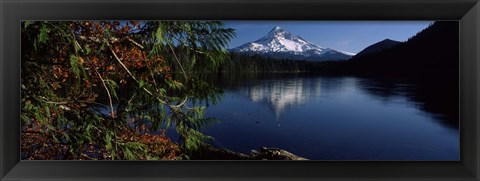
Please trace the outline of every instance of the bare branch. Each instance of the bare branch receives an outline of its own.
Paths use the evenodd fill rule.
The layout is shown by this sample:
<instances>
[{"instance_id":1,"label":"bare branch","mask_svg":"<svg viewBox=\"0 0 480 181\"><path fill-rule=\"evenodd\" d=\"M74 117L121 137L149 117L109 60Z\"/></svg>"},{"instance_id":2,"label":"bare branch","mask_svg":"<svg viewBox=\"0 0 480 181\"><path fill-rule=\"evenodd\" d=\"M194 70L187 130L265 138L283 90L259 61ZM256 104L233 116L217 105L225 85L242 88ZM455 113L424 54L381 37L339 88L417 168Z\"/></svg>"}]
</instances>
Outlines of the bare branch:
<instances>
[{"instance_id":1,"label":"bare branch","mask_svg":"<svg viewBox=\"0 0 480 181\"><path fill-rule=\"evenodd\" d=\"M96 37L91 37L81 36L77 36L80 40L87 41L92 41L98 43L102 43L102 40L100 38ZM109 37L109 42L114 43L120 42L122 40L120 39L115 37L111 37L110 39Z\"/></svg>"},{"instance_id":2,"label":"bare branch","mask_svg":"<svg viewBox=\"0 0 480 181\"><path fill-rule=\"evenodd\" d=\"M68 103L69 102L64 101L60 102L51 101L47 100L44 98L46 100L39 100L41 101L48 104L60 105L64 105Z\"/></svg>"},{"instance_id":3,"label":"bare branch","mask_svg":"<svg viewBox=\"0 0 480 181\"><path fill-rule=\"evenodd\" d=\"M123 68L128 74L132 79L138 83L140 83L139 79L136 78L126 66L118 56L113 49L110 43L106 40L103 41L106 43L114 57L117 61ZM171 105L169 104L165 101L156 96L149 90L145 87L141 88L148 94L158 100L159 102L168 106L171 108L178 108L185 104L188 99L188 97L185 97L184 101L177 105ZM181 68L184 75L187 80L188 80L188 78L185 71L180 63L178 58L175 53L172 46L169 44L168 44L174 55L178 63Z\"/></svg>"},{"instance_id":4,"label":"bare branch","mask_svg":"<svg viewBox=\"0 0 480 181\"><path fill-rule=\"evenodd\" d=\"M196 53L203 54L205 54L205 52L200 51L189 46L186 46L186 44L180 40L180 39L175 36L172 36L173 38L183 45Z\"/></svg>"},{"instance_id":5,"label":"bare branch","mask_svg":"<svg viewBox=\"0 0 480 181\"><path fill-rule=\"evenodd\" d=\"M132 79L138 83L140 83L140 82L130 71L117 55L113 50L111 46L108 42L106 42L109 47L110 50L113 55L117 61L123 68L129 74ZM145 87L143 87L143 90L148 94L151 96L153 96L159 101L163 104L167 104L167 103L156 96L149 90Z\"/></svg>"},{"instance_id":6,"label":"bare branch","mask_svg":"<svg viewBox=\"0 0 480 181\"><path fill-rule=\"evenodd\" d=\"M105 81L101 75L88 58L87 56L88 63L89 62L94 68L92 69L94 69L97 75L100 79L102 82L103 86L107 93L107 95L109 99L110 109L112 119L113 118L115 118L115 112L114 114L113 104L110 91L107 86L106 87ZM74 39L74 40L76 44L85 55L85 53L82 48L81 46L75 38L75 36L73 33Z\"/></svg>"},{"instance_id":7,"label":"bare branch","mask_svg":"<svg viewBox=\"0 0 480 181\"><path fill-rule=\"evenodd\" d=\"M188 96L185 96L184 100L180 103L176 105L171 106L171 107L178 108L182 106L187 102L188 98Z\"/></svg>"},{"instance_id":8,"label":"bare branch","mask_svg":"<svg viewBox=\"0 0 480 181\"><path fill-rule=\"evenodd\" d=\"M178 58L172 46L167 42L167 44L170 48L172 52L172 53L174 56L181 69L183 74L184 74L185 79L188 80L188 76L187 76L185 71Z\"/></svg>"},{"instance_id":9,"label":"bare branch","mask_svg":"<svg viewBox=\"0 0 480 181\"><path fill-rule=\"evenodd\" d=\"M129 37L126 37L126 39L134 44L142 49L144 49L144 47L140 44L135 41Z\"/></svg>"}]
</instances>

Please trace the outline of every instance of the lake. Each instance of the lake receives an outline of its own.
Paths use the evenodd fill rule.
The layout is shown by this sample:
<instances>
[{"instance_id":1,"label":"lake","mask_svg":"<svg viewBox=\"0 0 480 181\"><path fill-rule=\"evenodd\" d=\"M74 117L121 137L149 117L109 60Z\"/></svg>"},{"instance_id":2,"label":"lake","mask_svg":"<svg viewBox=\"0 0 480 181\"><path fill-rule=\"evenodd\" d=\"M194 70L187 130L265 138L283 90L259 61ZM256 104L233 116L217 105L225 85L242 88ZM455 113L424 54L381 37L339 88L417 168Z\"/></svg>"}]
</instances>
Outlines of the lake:
<instances>
[{"instance_id":1,"label":"lake","mask_svg":"<svg viewBox=\"0 0 480 181\"><path fill-rule=\"evenodd\" d=\"M209 105L206 116L218 118L222 121L202 131L216 139L211 144L218 147L249 154L252 149L257 149L262 146L280 148L309 159L318 160L459 160L458 99L458 87L445 85L459 85L455 81L448 83L433 80L415 81L400 79L378 79L342 76L303 75L299 74L275 74L234 76L223 74L208 81L213 82L224 91L221 100L216 105Z\"/></svg>"}]
</instances>

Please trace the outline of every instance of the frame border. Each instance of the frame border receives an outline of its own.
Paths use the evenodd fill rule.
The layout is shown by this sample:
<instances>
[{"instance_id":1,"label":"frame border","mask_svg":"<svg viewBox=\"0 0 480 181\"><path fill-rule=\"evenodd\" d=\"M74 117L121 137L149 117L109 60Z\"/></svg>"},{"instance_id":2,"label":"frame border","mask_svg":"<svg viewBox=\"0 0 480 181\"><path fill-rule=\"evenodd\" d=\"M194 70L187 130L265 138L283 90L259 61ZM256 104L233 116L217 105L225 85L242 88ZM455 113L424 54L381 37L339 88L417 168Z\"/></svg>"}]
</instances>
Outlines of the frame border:
<instances>
[{"instance_id":1,"label":"frame border","mask_svg":"<svg viewBox=\"0 0 480 181\"><path fill-rule=\"evenodd\" d=\"M480 140L479 113L480 103L478 94L480 90L479 78L480 64L480 0L392 0L388 1L376 0L214 0L116 0L0 0L0 97L0 180L149 180L153 179L178 180L361 180L468 180L480 180ZM98 19L181 19L202 20L207 19L230 20L240 19L245 20L433 20L460 20L460 115L462 122L460 127L461 149L460 162L382 161L250 161L20 161L19 154L20 74L20 21L27 19L43 20Z\"/></svg>"}]
</instances>

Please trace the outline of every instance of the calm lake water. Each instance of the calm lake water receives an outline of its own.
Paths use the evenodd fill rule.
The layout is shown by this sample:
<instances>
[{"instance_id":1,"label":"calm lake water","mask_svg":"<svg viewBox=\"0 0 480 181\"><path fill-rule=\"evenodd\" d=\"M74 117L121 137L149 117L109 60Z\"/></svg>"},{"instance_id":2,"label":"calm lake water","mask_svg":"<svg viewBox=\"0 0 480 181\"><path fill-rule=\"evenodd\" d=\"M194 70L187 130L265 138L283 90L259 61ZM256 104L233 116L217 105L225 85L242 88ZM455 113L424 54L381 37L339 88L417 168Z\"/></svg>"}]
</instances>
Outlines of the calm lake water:
<instances>
[{"instance_id":1,"label":"calm lake water","mask_svg":"<svg viewBox=\"0 0 480 181\"><path fill-rule=\"evenodd\" d=\"M253 149L257 149L262 146L280 148L309 159L320 160L459 160L458 101L458 87L443 88L444 82L435 83L430 80L426 83L401 80L373 79L354 77L311 76L293 74L277 74L279 75L234 77L223 75L212 81L224 91L222 98L217 104L208 106L206 116L218 118L221 122L203 130L206 134L215 137L213 145L248 154Z\"/></svg>"}]
</instances>

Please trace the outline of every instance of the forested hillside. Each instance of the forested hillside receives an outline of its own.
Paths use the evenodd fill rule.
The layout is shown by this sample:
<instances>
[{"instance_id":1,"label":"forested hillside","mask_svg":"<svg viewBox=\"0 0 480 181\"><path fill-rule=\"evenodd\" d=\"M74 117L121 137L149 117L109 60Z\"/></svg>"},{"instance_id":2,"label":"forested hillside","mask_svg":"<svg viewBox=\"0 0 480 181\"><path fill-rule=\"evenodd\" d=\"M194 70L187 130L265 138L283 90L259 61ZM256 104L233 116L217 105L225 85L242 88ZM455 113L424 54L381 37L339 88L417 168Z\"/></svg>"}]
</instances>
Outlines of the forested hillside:
<instances>
[{"instance_id":1,"label":"forested hillside","mask_svg":"<svg viewBox=\"0 0 480 181\"><path fill-rule=\"evenodd\" d=\"M389 49L380 52L352 58L341 71L347 73L370 75L395 75L424 76L435 75L437 76L449 74L454 75L458 74L459 60L459 27L457 21L437 21L427 28L417 34L404 43Z\"/></svg>"}]
</instances>

